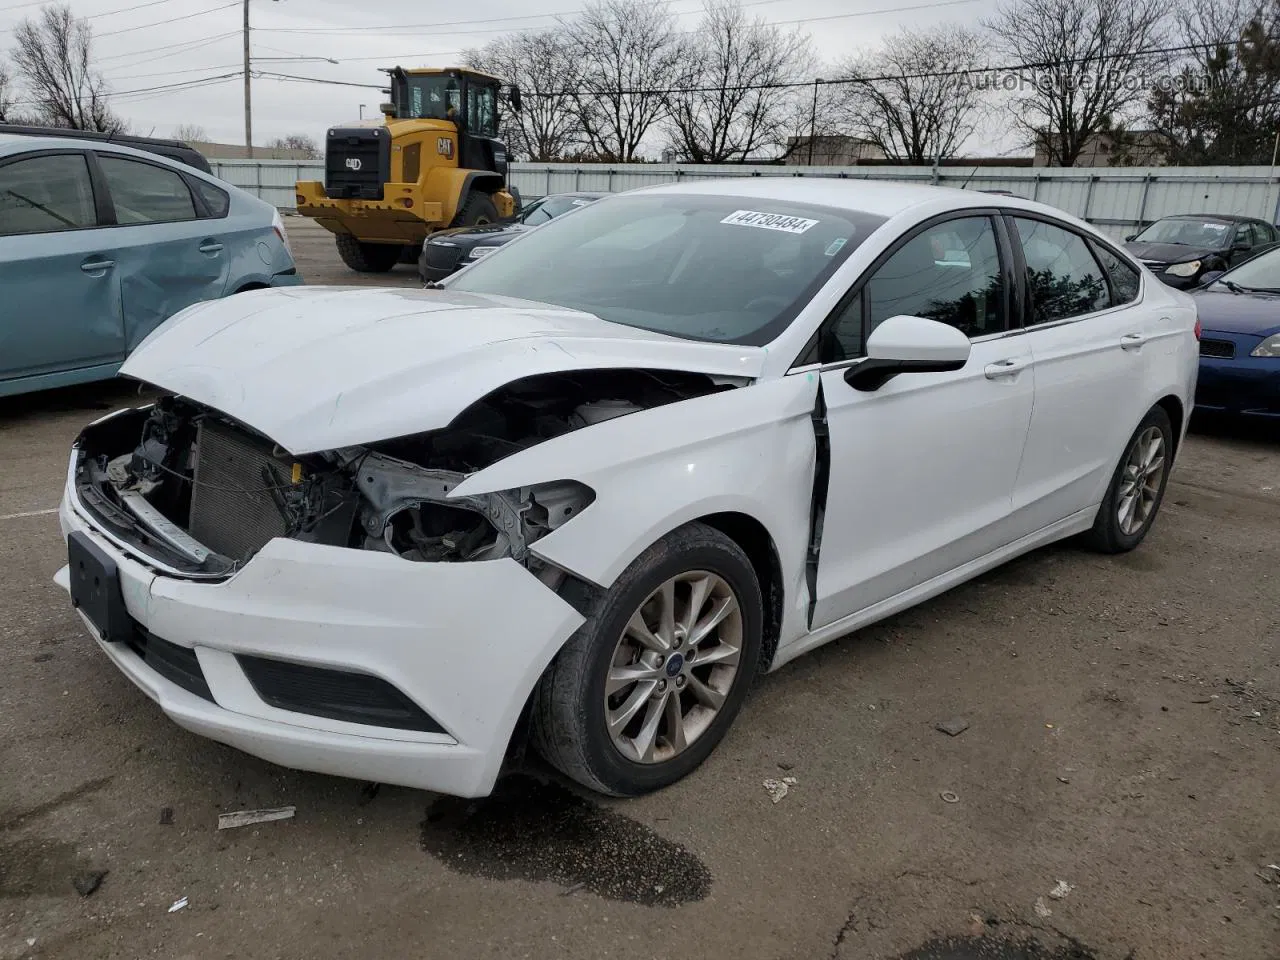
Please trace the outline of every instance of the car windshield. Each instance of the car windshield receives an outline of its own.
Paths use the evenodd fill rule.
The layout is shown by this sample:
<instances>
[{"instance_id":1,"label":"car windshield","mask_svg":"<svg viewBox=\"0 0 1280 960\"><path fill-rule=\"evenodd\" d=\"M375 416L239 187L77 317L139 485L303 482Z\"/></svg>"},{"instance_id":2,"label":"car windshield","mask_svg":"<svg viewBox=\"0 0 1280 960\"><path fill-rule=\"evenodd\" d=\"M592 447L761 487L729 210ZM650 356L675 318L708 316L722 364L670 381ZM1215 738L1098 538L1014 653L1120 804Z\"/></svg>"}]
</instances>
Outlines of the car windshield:
<instances>
[{"instance_id":1,"label":"car windshield","mask_svg":"<svg viewBox=\"0 0 1280 960\"><path fill-rule=\"evenodd\" d=\"M537 301L589 312L609 321L691 339L762 345L775 338L843 261L885 219L863 213L760 198L653 194L614 197L590 204L569 216L561 217L459 273L447 283L451 289Z\"/></svg>"},{"instance_id":2,"label":"car windshield","mask_svg":"<svg viewBox=\"0 0 1280 960\"><path fill-rule=\"evenodd\" d=\"M521 217L522 222L529 225L537 225L548 221L565 213L590 204L593 199L570 196L550 196L537 201L525 210Z\"/></svg>"},{"instance_id":3,"label":"car windshield","mask_svg":"<svg viewBox=\"0 0 1280 960\"><path fill-rule=\"evenodd\" d=\"M1280 290L1280 248L1260 255L1227 272L1217 283L1232 284L1242 288L1260 290Z\"/></svg>"},{"instance_id":4,"label":"car windshield","mask_svg":"<svg viewBox=\"0 0 1280 960\"><path fill-rule=\"evenodd\" d=\"M1180 245L1211 249L1216 249L1224 246L1231 225L1224 222L1195 218L1168 218L1155 222L1135 237L1135 242L1142 242Z\"/></svg>"}]
</instances>

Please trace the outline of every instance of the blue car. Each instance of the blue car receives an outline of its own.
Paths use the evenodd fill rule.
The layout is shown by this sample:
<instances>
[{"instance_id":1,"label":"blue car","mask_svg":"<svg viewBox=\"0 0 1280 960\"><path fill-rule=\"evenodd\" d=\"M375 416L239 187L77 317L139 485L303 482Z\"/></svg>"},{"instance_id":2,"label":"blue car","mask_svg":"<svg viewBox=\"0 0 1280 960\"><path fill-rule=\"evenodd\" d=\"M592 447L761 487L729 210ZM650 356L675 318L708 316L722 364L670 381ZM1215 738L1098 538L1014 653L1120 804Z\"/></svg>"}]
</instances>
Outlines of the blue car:
<instances>
[{"instance_id":1,"label":"blue car","mask_svg":"<svg viewBox=\"0 0 1280 960\"><path fill-rule=\"evenodd\" d=\"M1206 285L1192 293L1197 303L1201 327L1199 375L1196 396L1197 411L1267 418L1280 418L1280 248L1262 254L1225 273L1208 274Z\"/></svg>"},{"instance_id":2,"label":"blue car","mask_svg":"<svg viewBox=\"0 0 1280 960\"><path fill-rule=\"evenodd\" d=\"M300 283L281 218L275 208L189 165L106 141L0 134L0 396L113 377L128 353L164 320L193 303L256 288Z\"/></svg>"}]
</instances>

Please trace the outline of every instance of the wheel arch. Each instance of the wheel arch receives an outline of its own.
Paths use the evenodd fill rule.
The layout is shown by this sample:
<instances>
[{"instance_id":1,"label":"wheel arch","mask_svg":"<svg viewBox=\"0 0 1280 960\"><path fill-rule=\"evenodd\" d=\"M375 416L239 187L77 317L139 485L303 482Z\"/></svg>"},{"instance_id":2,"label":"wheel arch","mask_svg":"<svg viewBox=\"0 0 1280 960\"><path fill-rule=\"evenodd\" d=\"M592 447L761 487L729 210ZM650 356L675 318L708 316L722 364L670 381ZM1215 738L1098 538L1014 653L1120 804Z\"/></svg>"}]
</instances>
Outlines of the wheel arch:
<instances>
[{"instance_id":1,"label":"wheel arch","mask_svg":"<svg viewBox=\"0 0 1280 960\"><path fill-rule=\"evenodd\" d=\"M763 604L763 632L758 672L765 672L771 664L780 639L783 614L785 607L785 584L777 546L767 528L757 519L745 513L734 511L726 511L702 516L691 522L700 522L721 532L739 546L748 557L760 585Z\"/></svg>"},{"instance_id":2,"label":"wheel arch","mask_svg":"<svg viewBox=\"0 0 1280 960\"><path fill-rule=\"evenodd\" d=\"M1173 446L1173 454L1176 458L1186 425L1185 419L1186 413L1184 406L1180 398L1172 394L1167 394L1156 401L1154 405L1162 408L1169 417L1171 423L1174 427Z\"/></svg>"}]
</instances>

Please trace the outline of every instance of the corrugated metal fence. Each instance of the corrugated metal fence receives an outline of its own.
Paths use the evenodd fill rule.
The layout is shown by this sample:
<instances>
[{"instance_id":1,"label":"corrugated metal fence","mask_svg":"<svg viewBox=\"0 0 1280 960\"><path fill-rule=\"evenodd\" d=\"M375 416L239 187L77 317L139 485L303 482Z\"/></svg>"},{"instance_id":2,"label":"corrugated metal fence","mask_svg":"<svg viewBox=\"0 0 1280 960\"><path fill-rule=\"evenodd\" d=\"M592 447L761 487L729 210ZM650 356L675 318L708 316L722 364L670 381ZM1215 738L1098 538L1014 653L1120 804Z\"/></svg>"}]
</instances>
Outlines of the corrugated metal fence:
<instances>
[{"instance_id":1,"label":"corrugated metal fence","mask_svg":"<svg viewBox=\"0 0 1280 960\"><path fill-rule=\"evenodd\" d=\"M580 190L615 192L666 182L729 177L808 177L901 180L978 190L1004 190L1049 204L1097 225L1103 231L1118 237L1133 232L1139 225L1171 214L1209 212L1249 215L1275 223L1280 217L1280 179L1270 167L999 168L858 166L845 168L768 166L631 164L627 165L529 164L513 164L511 179L526 200L552 193ZM294 183L300 179L323 180L322 162L224 160L211 162L215 174L286 210L294 207Z\"/></svg>"}]
</instances>

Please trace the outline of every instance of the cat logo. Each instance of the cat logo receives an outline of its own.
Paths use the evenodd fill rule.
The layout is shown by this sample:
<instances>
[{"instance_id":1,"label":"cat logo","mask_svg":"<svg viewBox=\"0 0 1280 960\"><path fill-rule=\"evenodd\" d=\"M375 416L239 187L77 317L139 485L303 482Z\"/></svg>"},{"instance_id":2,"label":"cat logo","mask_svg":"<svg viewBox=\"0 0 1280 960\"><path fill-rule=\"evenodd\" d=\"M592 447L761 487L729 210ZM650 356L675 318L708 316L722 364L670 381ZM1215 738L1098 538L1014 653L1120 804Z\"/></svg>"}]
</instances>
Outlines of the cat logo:
<instances>
[{"instance_id":1,"label":"cat logo","mask_svg":"<svg viewBox=\"0 0 1280 960\"><path fill-rule=\"evenodd\" d=\"M446 137L439 137L437 141L437 150L438 154L447 158L452 158L453 154L453 142L452 138Z\"/></svg>"},{"instance_id":2,"label":"cat logo","mask_svg":"<svg viewBox=\"0 0 1280 960\"><path fill-rule=\"evenodd\" d=\"M353 157L345 159L345 166L352 171L359 171L362 167L362 159Z\"/></svg>"}]
</instances>

